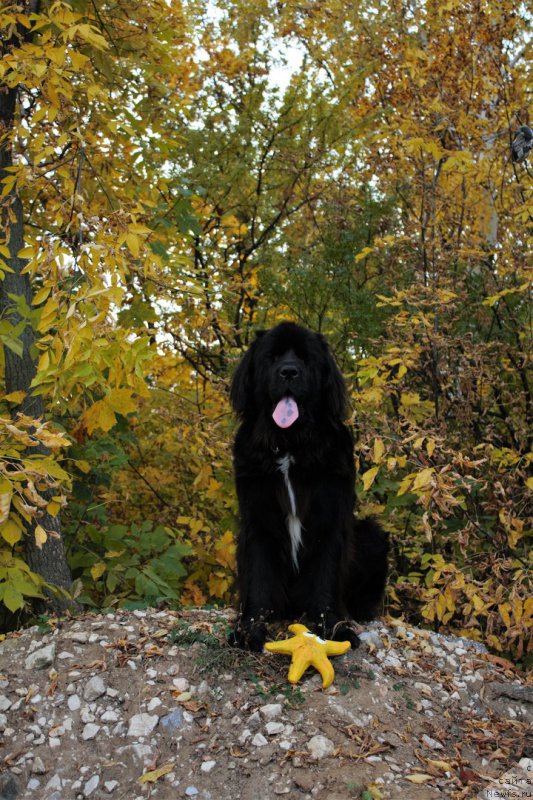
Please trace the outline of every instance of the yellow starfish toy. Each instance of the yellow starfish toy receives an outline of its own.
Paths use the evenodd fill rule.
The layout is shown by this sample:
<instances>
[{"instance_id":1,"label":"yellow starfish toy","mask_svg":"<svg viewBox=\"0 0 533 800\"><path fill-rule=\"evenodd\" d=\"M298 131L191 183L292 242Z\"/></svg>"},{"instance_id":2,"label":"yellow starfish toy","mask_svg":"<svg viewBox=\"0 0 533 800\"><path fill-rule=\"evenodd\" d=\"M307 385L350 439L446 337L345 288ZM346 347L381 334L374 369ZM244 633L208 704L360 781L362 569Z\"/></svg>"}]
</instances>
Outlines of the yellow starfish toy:
<instances>
[{"instance_id":1,"label":"yellow starfish toy","mask_svg":"<svg viewBox=\"0 0 533 800\"><path fill-rule=\"evenodd\" d=\"M312 665L319 672L322 677L324 689L329 687L334 679L334 669L327 656L341 655L348 651L351 646L349 641L340 642L322 639L311 632L303 624L291 624L288 630L295 634L292 638L276 642L265 643L265 649L272 652L291 655L291 664L289 668L288 677L289 682L294 683L298 682L308 667Z\"/></svg>"}]
</instances>

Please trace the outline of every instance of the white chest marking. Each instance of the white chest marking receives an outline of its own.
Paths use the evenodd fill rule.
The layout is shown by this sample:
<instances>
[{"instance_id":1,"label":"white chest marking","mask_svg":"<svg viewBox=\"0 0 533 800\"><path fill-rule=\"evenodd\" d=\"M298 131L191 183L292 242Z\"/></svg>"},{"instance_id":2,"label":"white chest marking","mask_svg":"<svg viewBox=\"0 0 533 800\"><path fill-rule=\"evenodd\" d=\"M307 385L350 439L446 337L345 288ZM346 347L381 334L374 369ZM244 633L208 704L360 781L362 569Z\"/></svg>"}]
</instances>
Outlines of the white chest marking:
<instances>
[{"instance_id":1,"label":"white chest marking","mask_svg":"<svg viewBox=\"0 0 533 800\"><path fill-rule=\"evenodd\" d=\"M287 528L290 536L291 544L291 551L293 563L296 570L298 569L298 552L302 539L302 529L301 522L297 514L296 500L293 487L290 480L289 473L289 469L294 460L290 454L287 454L277 460L278 468L281 472L283 476L289 499L291 510L287 518Z\"/></svg>"}]
</instances>

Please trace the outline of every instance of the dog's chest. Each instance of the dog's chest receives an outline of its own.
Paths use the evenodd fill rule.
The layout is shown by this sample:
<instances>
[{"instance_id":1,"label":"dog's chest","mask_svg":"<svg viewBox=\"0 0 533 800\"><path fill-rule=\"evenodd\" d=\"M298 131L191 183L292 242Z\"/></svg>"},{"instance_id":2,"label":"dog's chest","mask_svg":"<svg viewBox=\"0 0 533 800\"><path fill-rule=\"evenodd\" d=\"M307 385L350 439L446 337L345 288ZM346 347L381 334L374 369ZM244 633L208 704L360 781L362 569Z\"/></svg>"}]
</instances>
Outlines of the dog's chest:
<instances>
[{"instance_id":1,"label":"dog's chest","mask_svg":"<svg viewBox=\"0 0 533 800\"><path fill-rule=\"evenodd\" d=\"M291 552L294 568L298 570L298 554L302 541L302 526L301 521L298 515L296 496L290 474L290 468L294 463L294 458L288 453L277 459L278 468L282 475L287 496L289 510L286 519L287 530L290 536Z\"/></svg>"}]
</instances>

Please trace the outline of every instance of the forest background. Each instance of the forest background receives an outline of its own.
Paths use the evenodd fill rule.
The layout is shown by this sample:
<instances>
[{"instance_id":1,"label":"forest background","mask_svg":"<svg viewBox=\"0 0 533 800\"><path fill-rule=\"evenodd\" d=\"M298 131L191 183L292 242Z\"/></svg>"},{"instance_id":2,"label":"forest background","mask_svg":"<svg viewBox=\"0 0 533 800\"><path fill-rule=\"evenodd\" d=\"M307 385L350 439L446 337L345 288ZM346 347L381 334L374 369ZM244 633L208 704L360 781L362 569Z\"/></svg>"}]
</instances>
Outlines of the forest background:
<instances>
[{"instance_id":1,"label":"forest background","mask_svg":"<svg viewBox=\"0 0 533 800\"><path fill-rule=\"evenodd\" d=\"M290 318L325 334L347 379L356 441L359 513L380 515L393 539L387 610L415 622L482 640L494 651L531 665L533 610L530 539L533 408L531 377L531 167L511 160L511 142L518 127L527 123L531 89L530 15L516 0L372 0L347 4L344 0L144 0L4 0L0 14L0 167L2 218L0 245L2 371L5 390L0 405L0 590L5 628L22 622L46 595L56 611L69 605L69 592L80 606L229 603L233 599L236 511L229 452L235 426L226 397L231 372L256 330Z\"/></svg>"}]
</instances>

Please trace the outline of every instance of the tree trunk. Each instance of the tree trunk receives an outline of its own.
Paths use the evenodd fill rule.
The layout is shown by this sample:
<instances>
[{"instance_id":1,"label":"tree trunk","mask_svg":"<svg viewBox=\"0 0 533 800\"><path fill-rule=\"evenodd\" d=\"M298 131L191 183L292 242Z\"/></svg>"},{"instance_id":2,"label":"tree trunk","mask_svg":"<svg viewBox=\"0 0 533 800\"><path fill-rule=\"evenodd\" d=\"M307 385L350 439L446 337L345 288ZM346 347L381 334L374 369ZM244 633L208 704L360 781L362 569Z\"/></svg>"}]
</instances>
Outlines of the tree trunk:
<instances>
[{"instance_id":1,"label":"tree trunk","mask_svg":"<svg viewBox=\"0 0 533 800\"><path fill-rule=\"evenodd\" d=\"M20 274L27 262L16 254L24 247L24 230L23 207L15 186L1 201L1 235L5 238L10 254L9 258L2 257L9 269L0 285L0 318L7 319L14 325L20 323L21 317L17 310L13 297L22 297L31 308L32 290L29 274ZM50 584L67 590L71 584L71 578L60 533L60 517L53 517L45 513L37 521L26 525L25 546L28 566L42 577ZM14 414L19 411L35 419L44 417L44 403L41 396L32 394L31 383L36 373L34 332L28 323L19 337L22 344L22 355L4 346L6 393L23 391L26 396L20 405L14 409ZM13 130L16 110L17 88L0 84L0 182L10 174L9 169L13 164L11 135ZM21 27L9 40L1 43L1 55L31 38L31 32ZM47 607L55 611L64 610L70 603L68 598L49 594ZM40 525L50 534L40 550L36 545L34 533L36 524ZM35 0L28 5L28 11L37 12L39 3ZM48 454L47 448L31 448L31 453Z\"/></svg>"}]
</instances>

